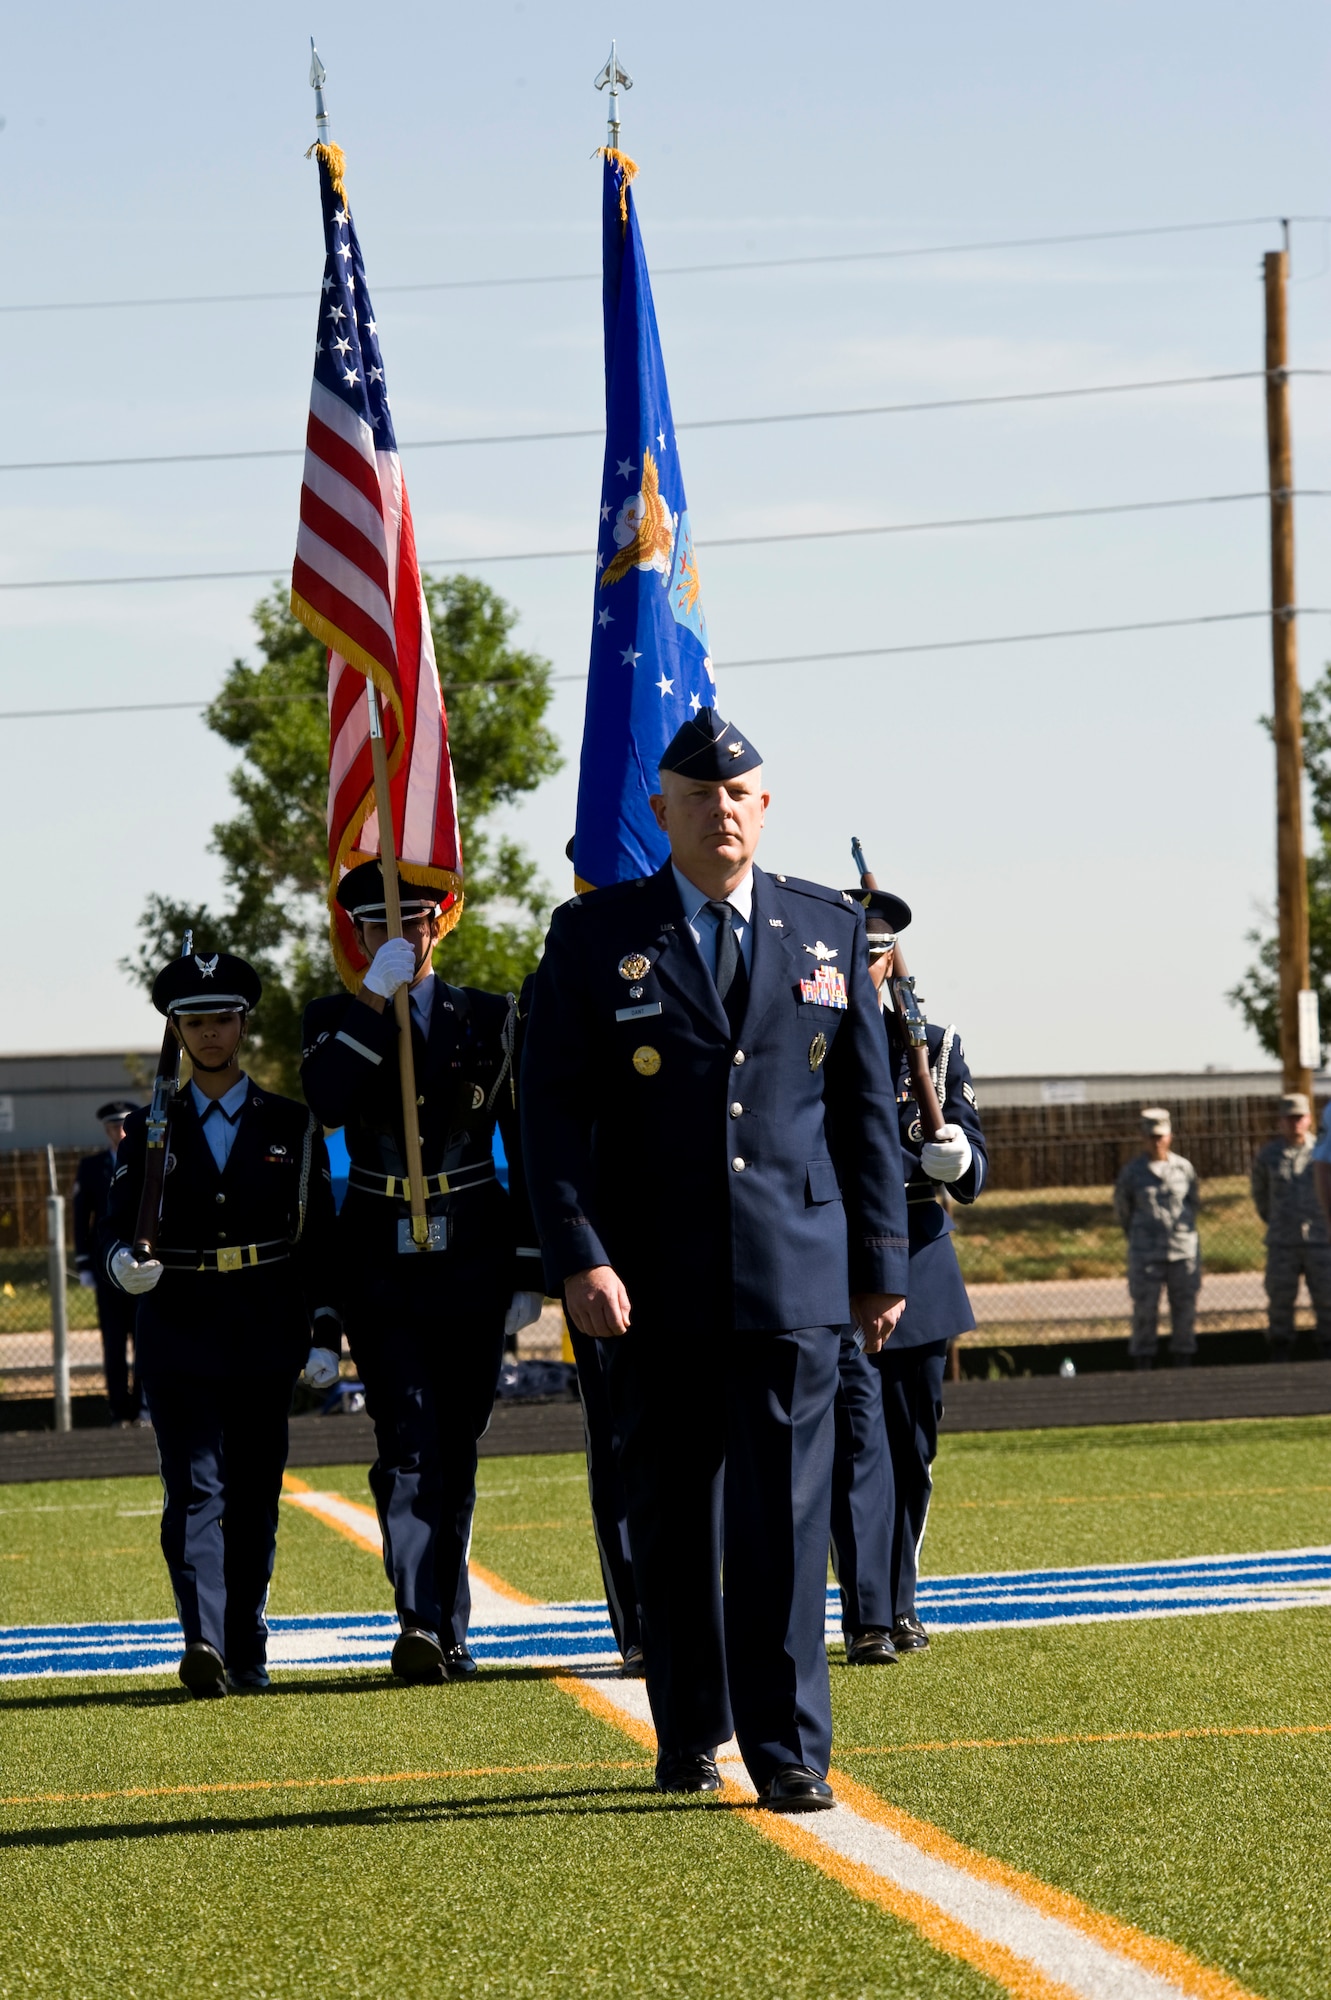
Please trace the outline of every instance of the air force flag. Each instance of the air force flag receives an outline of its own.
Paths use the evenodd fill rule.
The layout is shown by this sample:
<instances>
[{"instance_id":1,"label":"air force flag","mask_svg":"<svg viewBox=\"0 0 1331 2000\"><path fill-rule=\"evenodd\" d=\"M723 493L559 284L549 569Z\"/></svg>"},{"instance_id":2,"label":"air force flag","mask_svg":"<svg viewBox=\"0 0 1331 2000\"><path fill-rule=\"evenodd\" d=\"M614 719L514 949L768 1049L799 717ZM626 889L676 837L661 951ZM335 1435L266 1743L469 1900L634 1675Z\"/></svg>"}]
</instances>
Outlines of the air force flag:
<instances>
[{"instance_id":1,"label":"air force flag","mask_svg":"<svg viewBox=\"0 0 1331 2000\"><path fill-rule=\"evenodd\" d=\"M638 168L620 152L603 154L603 284L607 417L591 648L573 857L579 888L598 887L655 871L669 852L647 802L658 786L659 756L684 720L715 703L715 685L690 524L648 272L630 186Z\"/></svg>"}]
</instances>

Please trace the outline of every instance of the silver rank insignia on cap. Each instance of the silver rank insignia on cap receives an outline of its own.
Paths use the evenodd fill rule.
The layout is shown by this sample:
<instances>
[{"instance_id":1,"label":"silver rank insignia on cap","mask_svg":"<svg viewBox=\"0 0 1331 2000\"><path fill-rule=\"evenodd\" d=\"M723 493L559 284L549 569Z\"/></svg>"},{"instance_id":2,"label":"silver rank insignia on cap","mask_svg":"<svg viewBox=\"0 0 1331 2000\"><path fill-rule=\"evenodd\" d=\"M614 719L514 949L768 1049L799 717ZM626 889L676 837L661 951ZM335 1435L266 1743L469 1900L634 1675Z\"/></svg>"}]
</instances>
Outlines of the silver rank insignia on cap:
<instances>
[{"instance_id":1,"label":"silver rank insignia on cap","mask_svg":"<svg viewBox=\"0 0 1331 2000\"><path fill-rule=\"evenodd\" d=\"M727 745L727 750L729 755L732 759L736 759L743 754L744 748L743 742L736 741Z\"/></svg>"},{"instance_id":2,"label":"silver rank insignia on cap","mask_svg":"<svg viewBox=\"0 0 1331 2000\"><path fill-rule=\"evenodd\" d=\"M219 961L219 955L215 953L211 959L207 960L195 953L194 961L201 977L210 978L214 975Z\"/></svg>"},{"instance_id":3,"label":"silver rank insignia on cap","mask_svg":"<svg viewBox=\"0 0 1331 2000\"><path fill-rule=\"evenodd\" d=\"M618 964L618 975L630 982L642 980L651 970L650 961L641 953L629 953Z\"/></svg>"},{"instance_id":4,"label":"silver rank insignia on cap","mask_svg":"<svg viewBox=\"0 0 1331 2000\"><path fill-rule=\"evenodd\" d=\"M828 1048L827 1037L820 1031L813 1038L810 1044L808 1055L810 1071L816 1073L825 1059Z\"/></svg>"},{"instance_id":5,"label":"silver rank insignia on cap","mask_svg":"<svg viewBox=\"0 0 1331 2000\"><path fill-rule=\"evenodd\" d=\"M804 951L822 961L831 961L839 955L837 949L827 947L820 939L813 945L807 944L803 947Z\"/></svg>"}]
</instances>

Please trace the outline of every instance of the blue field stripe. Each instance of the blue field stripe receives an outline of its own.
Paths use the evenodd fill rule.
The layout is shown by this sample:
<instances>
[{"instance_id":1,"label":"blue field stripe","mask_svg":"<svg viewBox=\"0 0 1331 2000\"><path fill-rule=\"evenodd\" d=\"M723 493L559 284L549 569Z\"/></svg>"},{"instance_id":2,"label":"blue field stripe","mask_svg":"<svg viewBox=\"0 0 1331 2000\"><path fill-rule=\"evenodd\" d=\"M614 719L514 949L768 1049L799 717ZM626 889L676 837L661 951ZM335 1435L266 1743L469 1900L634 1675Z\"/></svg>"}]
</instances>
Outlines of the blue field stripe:
<instances>
[{"instance_id":1,"label":"blue field stripe","mask_svg":"<svg viewBox=\"0 0 1331 2000\"><path fill-rule=\"evenodd\" d=\"M921 1581L917 1610L928 1625L947 1633L1039 1626L1331 1606L1331 1548L1320 1547L1163 1561L939 1577ZM176 1622L160 1620L0 1627L0 1680L39 1677L174 1672L182 1640ZM618 1660L605 1605L597 1601L512 1607L510 1614L473 1625L468 1643L477 1659L489 1666L611 1664ZM270 1621L270 1664L280 1671L387 1668L398 1626L392 1613L377 1611L276 1617ZM840 1620L839 1594L831 1588L827 1600L829 1638L837 1636Z\"/></svg>"}]
</instances>

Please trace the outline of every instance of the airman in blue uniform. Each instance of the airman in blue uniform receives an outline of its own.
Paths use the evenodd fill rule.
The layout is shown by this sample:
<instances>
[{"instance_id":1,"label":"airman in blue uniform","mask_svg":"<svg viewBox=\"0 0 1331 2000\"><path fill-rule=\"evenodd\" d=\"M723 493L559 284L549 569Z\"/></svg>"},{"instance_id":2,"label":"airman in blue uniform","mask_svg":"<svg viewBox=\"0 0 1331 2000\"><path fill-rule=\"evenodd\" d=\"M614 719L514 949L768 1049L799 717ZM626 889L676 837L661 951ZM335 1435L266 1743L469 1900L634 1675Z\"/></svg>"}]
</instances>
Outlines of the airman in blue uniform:
<instances>
[{"instance_id":1,"label":"airman in blue uniform","mask_svg":"<svg viewBox=\"0 0 1331 2000\"><path fill-rule=\"evenodd\" d=\"M930 1643L915 1606L919 1552L927 1521L948 1342L976 1325L952 1240L955 1225L939 1197L942 1189L956 1202L971 1203L982 1191L988 1158L970 1073L956 1028L927 1026L929 1061L945 1127L934 1140L926 1140L903 1042L887 1007L882 1017L896 1095L909 1222L909 1269L907 1306L884 1348L866 1359L881 1385L879 1400L859 1394L846 1398L835 1469L832 1516L848 1661L853 1664L890 1663L903 1653L922 1650ZM896 896L862 890L850 892L865 909L870 976L882 999L886 994L896 933L910 923L910 908ZM883 1514L881 1436L887 1445L887 1509Z\"/></svg>"},{"instance_id":2,"label":"airman in blue uniform","mask_svg":"<svg viewBox=\"0 0 1331 2000\"><path fill-rule=\"evenodd\" d=\"M866 966L863 912L845 894L753 866L765 808L760 756L741 732L705 708L666 747L654 809L671 857L654 876L584 894L556 910L535 985L522 1074L527 1171L551 1289L562 1292L573 1324L602 1343L617 1432L662 1791L697 1793L719 1789L714 1752L734 1732L763 1804L785 1810L829 1805L830 1695L823 1633L838 1332L854 1318L875 1348L900 1315L907 1259L904 1179L885 1040Z\"/></svg>"},{"instance_id":3,"label":"airman in blue uniform","mask_svg":"<svg viewBox=\"0 0 1331 2000\"><path fill-rule=\"evenodd\" d=\"M148 1112L132 1112L117 1158L103 1243L107 1279L137 1304L135 1353L156 1438L165 1497L160 1535L186 1643L179 1677L195 1698L267 1690L265 1604L273 1569L291 1393L303 1363L316 1386L336 1379L341 1341L331 1181L323 1133L308 1108L255 1085L238 1063L247 1015L261 997L259 975L237 956L218 954L177 958L155 980L152 1001L172 1022L193 1071L169 1105L160 1226L154 1255L140 1262L133 1251L146 1159Z\"/></svg>"},{"instance_id":4,"label":"airman in blue uniform","mask_svg":"<svg viewBox=\"0 0 1331 2000\"><path fill-rule=\"evenodd\" d=\"M136 1310L132 1299L109 1281L98 1253L98 1241L107 1215L111 1185L128 1116L138 1107L129 1100L111 1100L98 1108L96 1115L107 1137L107 1147L79 1161L72 1198L75 1264L81 1286L95 1290L107 1398L113 1423L132 1424L140 1415L142 1397L137 1372L131 1377L128 1354Z\"/></svg>"},{"instance_id":5,"label":"airman in blue uniform","mask_svg":"<svg viewBox=\"0 0 1331 2000\"><path fill-rule=\"evenodd\" d=\"M348 1191L338 1218L348 1336L375 1426L378 1457L369 1474L401 1628L393 1653L393 1671L408 1683L470 1679L477 1669L466 1645L471 1602L467 1566L474 1507L478 1441L490 1423L505 1337L538 1318L543 1304L540 1255L525 1199L513 1059L517 1003L510 997L448 984L433 971L433 950L443 932L438 894L400 878L403 938L388 938L383 875L378 860L361 863L342 878L337 898L353 917L369 964L359 992L320 997L305 1011L301 1079L307 1100L327 1127L344 1127L350 1160ZM410 1243L407 1166L393 995L404 984L409 990L419 1120L432 1248L421 1252ZM509 1192L498 1181L491 1150L498 1121L509 1165Z\"/></svg>"}]
</instances>

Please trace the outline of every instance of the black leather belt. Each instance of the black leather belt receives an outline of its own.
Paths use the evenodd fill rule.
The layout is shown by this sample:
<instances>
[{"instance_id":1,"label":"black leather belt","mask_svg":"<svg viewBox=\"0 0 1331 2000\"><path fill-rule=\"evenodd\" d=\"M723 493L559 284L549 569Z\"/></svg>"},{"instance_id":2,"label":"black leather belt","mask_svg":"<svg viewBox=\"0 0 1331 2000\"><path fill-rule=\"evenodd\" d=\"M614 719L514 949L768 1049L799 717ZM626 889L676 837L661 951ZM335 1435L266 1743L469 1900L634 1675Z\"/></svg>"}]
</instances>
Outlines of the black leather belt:
<instances>
[{"instance_id":1,"label":"black leather belt","mask_svg":"<svg viewBox=\"0 0 1331 2000\"><path fill-rule=\"evenodd\" d=\"M286 1239L276 1239L265 1242L222 1247L212 1250L159 1247L154 1254L167 1269L223 1273L284 1261L290 1256L291 1245Z\"/></svg>"},{"instance_id":2,"label":"black leather belt","mask_svg":"<svg viewBox=\"0 0 1331 2000\"><path fill-rule=\"evenodd\" d=\"M908 1183L906 1189L906 1197L908 1206L937 1202L937 1184L931 1184L927 1187L916 1187Z\"/></svg>"},{"instance_id":3,"label":"black leather belt","mask_svg":"<svg viewBox=\"0 0 1331 2000\"><path fill-rule=\"evenodd\" d=\"M455 1169L452 1173L424 1175L424 1191L427 1198L457 1193L485 1183L497 1177L493 1160ZM353 1163L349 1172L349 1186L359 1191L406 1201L411 1197L408 1179L374 1173Z\"/></svg>"}]
</instances>

